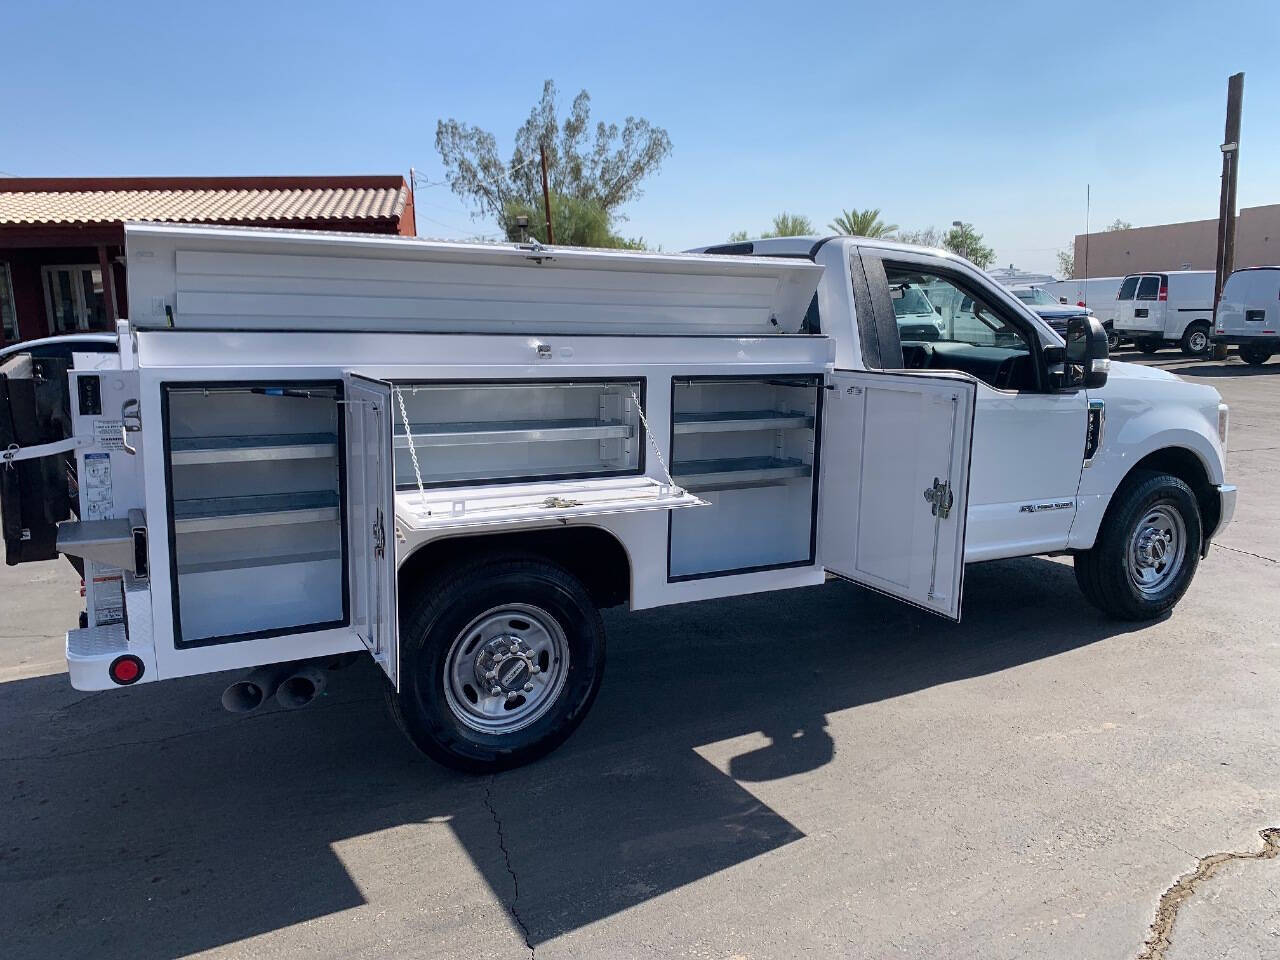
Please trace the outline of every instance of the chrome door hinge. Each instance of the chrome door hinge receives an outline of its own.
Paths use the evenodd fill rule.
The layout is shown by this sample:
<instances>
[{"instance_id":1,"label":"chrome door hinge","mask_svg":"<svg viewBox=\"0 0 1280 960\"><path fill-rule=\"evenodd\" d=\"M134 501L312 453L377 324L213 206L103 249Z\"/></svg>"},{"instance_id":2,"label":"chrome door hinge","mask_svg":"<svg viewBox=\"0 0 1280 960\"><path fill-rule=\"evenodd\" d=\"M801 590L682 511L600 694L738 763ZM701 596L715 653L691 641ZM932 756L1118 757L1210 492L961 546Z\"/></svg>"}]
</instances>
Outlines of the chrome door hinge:
<instances>
[{"instance_id":1,"label":"chrome door hinge","mask_svg":"<svg viewBox=\"0 0 1280 960\"><path fill-rule=\"evenodd\" d=\"M932 486L923 492L924 499L931 505L931 511L934 516L943 519L948 519L954 500L953 495L949 481L942 481L935 476Z\"/></svg>"}]
</instances>

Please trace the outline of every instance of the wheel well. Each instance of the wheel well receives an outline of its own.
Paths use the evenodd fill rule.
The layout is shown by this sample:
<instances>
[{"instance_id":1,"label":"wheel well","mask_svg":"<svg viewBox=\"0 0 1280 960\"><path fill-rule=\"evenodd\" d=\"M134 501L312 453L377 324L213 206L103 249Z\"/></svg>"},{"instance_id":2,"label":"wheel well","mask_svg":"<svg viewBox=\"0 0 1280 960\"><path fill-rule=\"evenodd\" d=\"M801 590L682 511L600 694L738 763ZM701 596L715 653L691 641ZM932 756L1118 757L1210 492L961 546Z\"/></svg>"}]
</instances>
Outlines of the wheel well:
<instances>
[{"instance_id":1,"label":"wheel well","mask_svg":"<svg viewBox=\"0 0 1280 960\"><path fill-rule=\"evenodd\" d=\"M1206 537L1218 527L1220 508L1220 500L1203 464L1199 457L1189 449L1181 447L1167 447L1149 454L1133 466L1126 478L1139 469L1153 470L1176 476L1188 485L1195 494L1201 515L1203 528Z\"/></svg>"},{"instance_id":2,"label":"wheel well","mask_svg":"<svg viewBox=\"0 0 1280 960\"><path fill-rule=\"evenodd\" d=\"M432 540L411 554L399 567L398 576L402 598L412 594L405 587L422 577L429 576L459 563L473 560L485 554L534 554L561 565L583 582L597 606L602 608L624 604L630 597L631 574L629 558L621 542L612 534L598 527L572 526L557 528L449 537Z\"/></svg>"}]
</instances>

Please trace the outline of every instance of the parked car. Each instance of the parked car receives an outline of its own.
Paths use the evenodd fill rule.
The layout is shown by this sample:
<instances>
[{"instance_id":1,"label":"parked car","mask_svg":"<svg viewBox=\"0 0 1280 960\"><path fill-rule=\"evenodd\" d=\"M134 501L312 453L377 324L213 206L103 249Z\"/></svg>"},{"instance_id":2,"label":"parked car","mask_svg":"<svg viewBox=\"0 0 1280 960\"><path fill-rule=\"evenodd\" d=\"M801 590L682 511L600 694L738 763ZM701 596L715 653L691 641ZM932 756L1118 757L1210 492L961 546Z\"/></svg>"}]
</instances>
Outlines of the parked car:
<instances>
[{"instance_id":1,"label":"parked car","mask_svg":"<svg viewBox=\"0 0 1280 960\"><path fill-rule=\"evenodd\" d=\"M1095 315L1091 308L1081 305L1063 304L1042 288L1037 286L1010 287L1010 292L1046 320L1055 331L1064 336L1069 320L1074 317ZM1109 349L1114 350L1118 345L1113 321L1102 321L1108 336Z\"/></svg>"},{"instance_id":2,"label":"parked car","mask_svg":"<svg viewBox=\"0 0 1280 960\"><path fill-rule=\"evenodd\" d=\"M1179 346L1187 356L1202 356L1210 352L1211 342L1215 275L1213 271L1171 271L1166 273L1129 274L1125 277L1117 294L1116 332L1123 338L1133 340L1144 354L1153 354L1164 346Z\"/></svg>"},{"instance_id":3,"label":"parked car","mask_svg":"<svg viewBox=\"0 0 1280 960\"><path fill-rule=\"evenodd\" d=\"M1260 366L1280 350L1280 266L1261 266L1236 270L1228 278L1224 285L1215 320L1215 328L1212 339L1215 344L1237 344L1241 358L1251 365Z\"/></svg>"}]
</instances>

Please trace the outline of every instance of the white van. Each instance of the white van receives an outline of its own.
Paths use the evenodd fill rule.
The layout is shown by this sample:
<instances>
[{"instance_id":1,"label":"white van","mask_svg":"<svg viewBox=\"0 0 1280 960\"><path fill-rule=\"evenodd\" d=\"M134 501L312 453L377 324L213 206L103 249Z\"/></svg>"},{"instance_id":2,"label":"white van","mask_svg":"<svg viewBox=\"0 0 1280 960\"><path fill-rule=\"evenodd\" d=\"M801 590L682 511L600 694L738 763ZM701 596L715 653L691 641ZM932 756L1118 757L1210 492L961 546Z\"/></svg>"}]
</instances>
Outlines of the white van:
<instances>
[{"instance_id":1,"label":"white van","mask_svg":"<svg viewBox=\"0 0 1280 960\"><path fill-rule=\"evenodd\" d=\"M1201 356L1210 351L1215 275L1212 271L1172 271L1164 273L1128 274L1121 283L1117 296L1116 332L1121 338L1132 339L1143 353L1152 354L1164 346L1179 346L1187 356Z\"/></svg>"},{"instance_id":2,"label":"white van","mask_svg":"<svg viewBox=\"0 0 1280 960\"><path fill-rule=\"evenodd\" d=\"M1239 269L1231 274L1224 285L1216 316L1213 342L1219 344L1238 344L1241 358L1251 365L1260 366L1280 350L1280 266L1262 266Z\"/></svg>"},{"instance_id":3,"label":"white van","mask_svg":"<svg viewBox=\"0 0 1280 960\"><path fill-rule=\"evenodd\" d=\"M1120 276L1056 280L1035 285L1050 295L1060 304L1089 307L1106 328L1114 323L1118 310L1117 294L1124 278Z\"/></svg>"}]
</instances>

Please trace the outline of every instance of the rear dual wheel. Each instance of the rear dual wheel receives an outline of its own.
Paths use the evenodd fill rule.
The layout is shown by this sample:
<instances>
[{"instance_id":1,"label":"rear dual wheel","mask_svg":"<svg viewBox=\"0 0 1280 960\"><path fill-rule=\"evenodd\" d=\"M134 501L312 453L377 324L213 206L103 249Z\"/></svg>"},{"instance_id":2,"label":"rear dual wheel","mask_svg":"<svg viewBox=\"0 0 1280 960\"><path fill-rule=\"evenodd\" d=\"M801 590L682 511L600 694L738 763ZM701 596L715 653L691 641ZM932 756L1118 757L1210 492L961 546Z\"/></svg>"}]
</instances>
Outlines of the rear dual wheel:
<instances>
[{"instance_id":1,"label":"rear dual wheel","mask_svg":"<svg viewBox=\"0 0 1280 960\"><path fill-rule=\"evenodd\" d=\"M472 773L494 772L532 762L564 742L586 715L599 689L604 667L604 626L597 609L584 585L564 568L540 558L508 555L478 560L425 583L401 630L400 692L388 694L392 714L410 740L426 755L449 767Z\"/></svg>"}]
</instances>

